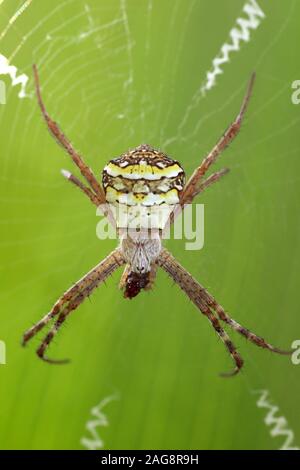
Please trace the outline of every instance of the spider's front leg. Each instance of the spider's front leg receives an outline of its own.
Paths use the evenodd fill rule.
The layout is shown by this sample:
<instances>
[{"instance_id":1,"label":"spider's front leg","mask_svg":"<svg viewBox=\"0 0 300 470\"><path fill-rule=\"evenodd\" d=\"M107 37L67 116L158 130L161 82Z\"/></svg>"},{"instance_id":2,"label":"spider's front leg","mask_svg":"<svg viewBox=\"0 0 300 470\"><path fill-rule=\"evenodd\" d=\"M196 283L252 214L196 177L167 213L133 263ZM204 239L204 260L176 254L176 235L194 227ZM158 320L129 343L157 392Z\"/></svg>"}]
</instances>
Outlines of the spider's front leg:
<instances>
[{"instance_id":1,"label":"spider's front leg","mask_svg":"<svg viewBox=\"0 0 300 470\"><path fill-rule=\"evenodd\" d=\"M89 188L84 185L79 179L67 170L62 169L61 172L64 177L65 178L72 183L82 191L98 209L100 209L101 213L105 216L112 226L112 227L116 228L116 221L109 205L107 202L104 203L100 201L99 197Z\"/></svg>"},{"instance_id":2,"label":"spider's front leg","mask_svg":"<svg viewBox=\"0 0 300 470\"><path fill-rule=\"evenodd\" d=\"M87 187L75 176L67 170L62 169L61 172L62 176L67 180L71 182L74 186L78 187L90 200L92 203L98 207L101 203L98 196L88 187Z\"/></svg>"},{"instance_id":3,"label":"spider's front leg","mask_svg":"<svg viewBox=\"0 0 300 470\"><path fill-rule=\"evenodd\" d=\"M212 164L216 161L218 157L223 151L233 140L239 132L251 95L255 79L255 74L253 73L249 82L247 90L241 106L240 111L236 118L215 146L203 160L201 164L194 172L182 190L179 198L179 202L172 213L171 213L163 232L167 231L170 226L184 209L186 205L191 204L197 195L218 181L230 171L226 168L222 169L212 174L203 181L201 180Z\"/></svg>"},{"instance_id":4,"label":"spider's front leg","mask_svg":"<svg viewBox=\"0 0 300 470\"><path fill-rule=\"evenodd\" d=\"M198 186L200 181L212 164L216 161L218 157L224 150L234 139L240 131L241 126L249 101L252 91L255 79L255 74L253 73L250 79L246 93L241 106L240 111L236 118L228 128L215 146L204 159L199 167L194 172L188 181L183 190L180 197L180 205L183 206L192 202L196 195L200 192ZM213 179L206 185L209 185L216 181L223 175L226 170L221 170L223 174L213 174Z\"/></svg>"},{"instance_id":5,"label":"spider's front leg","mask_svg":"<svg viewBox=\"0 0 300 470\"><path fill-rule=\"evenodd\" d=\"M36 91L39 106L48 128L51 134L60 145L67 151L85 179L93 191L98 201L98 205L106 203L105 194L103 189L97 180L93 172L92 171L75 149L72 144L61 130L56 122L49 116L42 98L41 94L38 71L37 67L35 64L33 68ZM77 182L70 180L83 190L87 195L86 187L82 183L78 186Z\"/></svg>"},{"instance_id":6,"label":"spider's front leg","mask_svg":"<svg viewBox=\"0 0 300 470\"><path fill-rule=\"evenodd\" d=\"M37 353L40 358L48 362L55 363L61 363L66 361L56 361L46 358L44 354L47 348L68 315L80 305L92 292L101 283L120 266L124 265L125 262L120 249L116 249L101 262L74 285L63 294L54 305L50 312L46 315L37 323L24 334L22 344L24 345L52 320L56 317L58 318L38 349Z\"/></svg>"}]
</instances>

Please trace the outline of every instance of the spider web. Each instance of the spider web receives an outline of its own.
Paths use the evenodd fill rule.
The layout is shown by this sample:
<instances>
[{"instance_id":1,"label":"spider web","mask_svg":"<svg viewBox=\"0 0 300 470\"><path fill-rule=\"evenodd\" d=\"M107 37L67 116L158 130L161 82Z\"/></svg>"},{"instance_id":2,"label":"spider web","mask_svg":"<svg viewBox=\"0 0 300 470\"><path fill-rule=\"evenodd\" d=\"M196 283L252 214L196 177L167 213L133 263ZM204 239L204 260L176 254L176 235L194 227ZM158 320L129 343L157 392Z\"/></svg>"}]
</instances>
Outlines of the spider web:
<instances>
[{"instance_id":1,"label":"spider web","mask_svg":"<svg viewBox=\"0 0 300 470\"><path fill-rule=\"evenodd\" d=\"M56 166L49 164L49 142L35 102L31 68L33 62L38 64L45 102L51 114L98 174L107 160L140 143L149 143L160 148L181 161L189 175L213 144L237 111L250 72L254 69L270 94L259 99L247 117L245 127L260 121L285 96L289 99L290 84L280 72L269 74L263 63L281 43L293 20L296 1L286 2L284 17L274 19L274 34L264 43L258 33L270 19L271 11L263 0L258 3L267 16L257 31L252 31L249 43L242 44L224 67L214 88L205 95L198 94L213 59L222 45L228 40L228 33L242 13L245 1L235 1L229 10L224 9L226 25L211 38L205 25L214 23L215 13L205 8L209 2L190 1L160 2L153 0L138 2L123 0L110 2L67 0L52 2L42 8L35 0L24 2L1 0L0 5L0 51L17 69L17 76L24 74L29 77L24 98L18 97L19 85L11 86L10 76L0 77L6 84L7 92L6 105L0 107L0 121L5 124L1 134L1 204L6 208L1 219L1 251L12 254L3 258L1 269L5 287L0 295L3 302L30 291L50 277L67 277L83 270L85 257L99 249L99 241L89 235L95 220L75 195L58 174L59 166L74 170L68 159L52 145L51 151L55 156ZM257 191L263 196L271 190L294 191L299 182L298 173L286 172L283 181L279 175L271 180L263 173L253 189L251 176L257 163L252 155L278 141L279 152L266 153L263 169L288 161L292 166L300 148L294 137L285 148L279 143L296 134L300 116L294 113L285 124L275 117L273 125L268 127L265 134L252 132L246 151L248 162L244 167L244 145L233 146L221 163L229 166L242 183L235 187L228 181L215 189L217 201L208 198L210 220L217 220L222 216L221 193L229 205L237 198L240 220L254 217L260 209L257 198L251 197ZM222 291L222 276L218 276L219 262L226 257L226 244L220 235L207 242L205 255L193 271L200 279L207 270L215 292ZM267 198L258 219L266 214L272 228L279 219L282 240L289 240L290 220L287 215L287 203L283 197L280 205ZM243 354L253 367L253 376L245 381L246 390L268 387L251 359L252 349L243 348ZM24 227L45 225L43 206L51 211L46 224L55 223L56 227L69 225L67 233L58 233L53 230L32 233ZM51 247L40 252L41 265L24 275L24 267L30 265L31 253L27 246ZM262 316L255 329L267 331L268 320ZM41 269L53 257L57 260L49 273ZM78 240L90 240L89 246L81 245L79 255L75 257ZM289 388L297 389L295 374L289 376ZM22 318L17 311L13 319L8 319L8 328ZM30 149L39 149L39 158L30 159ZM209 59L202 53L202 44L209 49ZM10 205L19 208L17 216L9 211ZM187 59L187 49L192 47L191 58ZM34 308L45 308L48 300ZM187 254L187 261L192 263L192 254ZM6 272L21 273L6 277ZM63 196L64 208L58 207Z\"/></svg>"}]
</instances>

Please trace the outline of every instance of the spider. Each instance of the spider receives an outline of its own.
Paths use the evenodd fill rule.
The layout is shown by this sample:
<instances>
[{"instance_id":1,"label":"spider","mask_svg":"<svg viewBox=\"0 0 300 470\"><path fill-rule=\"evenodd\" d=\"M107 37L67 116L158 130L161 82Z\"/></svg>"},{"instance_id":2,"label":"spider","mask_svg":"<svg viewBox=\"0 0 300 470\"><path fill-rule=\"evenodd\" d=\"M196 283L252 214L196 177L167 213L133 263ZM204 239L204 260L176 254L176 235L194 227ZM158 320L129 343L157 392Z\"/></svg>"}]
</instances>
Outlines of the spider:
<instances>
[{"instance_id":1,"label":"spider","mask_svg":"<svg viewBox=\"0 0 300 470\"><path fill-rule=\"evenodd\" d=\"M135 218L134 210L138 208L142 217L151 218L153 208L162 206L169 208L179 207L180 211L184 210L185 205L192 203L196 196L220 179L229 170L223 169L212 174L205 179L203 177L222 152L233 140L239 132L253 88L255 77L253 72L238 115L214 147L207 155L185 184L185 173L180 163L148 145L144 144L110 161L105 167L102 174L102 186L97 180L93 173L58 126L49 115L42 100L37 67L33 65L33 70L38 103L50 133L67 152L80 171L85 183L66 170L62 170L63 176L81 190L97 207L101 205L105 214L111 222L116 224L116 219L111 209L116 206L129 208L129 217ZM52 327L36 351L38 356L49 363L61 364L69 360L51 360L45 353L49 345L68 316L110 275L121 266L125 267L120 283L125 298L133 298L142 290L150 289L153 285L158 267L162 268L175 282L208 320L226 347L234 363L234 367L230 372L220 375L229 376L237 374L243 366L243 361L232 341L221 325L221 321L258 346L280 354L291 354L273 346L232 319L210 293L183 268L167 249L162 246L163 225L158 225L153 237L147 236L147 230L140 229L131 233L126 226L118 228L119 246L63 294L56 302L50 312L24 333L23 346L53 320ZM164 226L174 222L176 211L170 211Z\"/></svg>"}]
</instances>

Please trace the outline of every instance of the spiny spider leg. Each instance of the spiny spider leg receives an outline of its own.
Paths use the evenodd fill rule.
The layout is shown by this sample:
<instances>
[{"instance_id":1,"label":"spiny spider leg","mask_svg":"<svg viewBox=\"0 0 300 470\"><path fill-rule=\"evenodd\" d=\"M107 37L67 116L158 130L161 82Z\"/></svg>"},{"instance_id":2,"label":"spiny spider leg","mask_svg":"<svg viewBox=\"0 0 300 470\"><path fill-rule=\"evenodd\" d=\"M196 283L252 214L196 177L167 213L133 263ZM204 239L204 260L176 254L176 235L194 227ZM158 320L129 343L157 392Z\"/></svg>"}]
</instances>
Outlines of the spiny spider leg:
<instances>
[{"instance_id":1,"label":"spiny spider leg","mask_svg":"<svg viewBox=\"0 0 300 470\"><path fill-rule=\"evenodd\" d=\"M100 204L105 204L105 195L102 187L101 187L91 169L85 164L83 160L80 156L76 151L71 143L60 129L57 123L51 119L46 109L42 99L40 88L39 77L37 67L35 64L33 68L35 83L37 99L42 113L47 125L50 132L57 142L61 144L64 149L68 152L72 159L79 169L81 173L94 191L97 195L99 199Z\"/></svg>"},{"instance_id":2,"label":"spiny spider leg","mask_svg":"<svg viewBox=\"0 0 300 470\"><path fill-rule=\"evenodd\" d=\"M213 310L223 322L230 326L234 331L236 331L243 336L248 340L258 346L271 351L277 353L285 355L290 355L294 351L287 351L273 346L262 338L241 325L227 314L224 309L206 289L199 283L198 283L202 290L201 294L207 306Z\"/></svg>"},{"instance_id":3,"label":"spiny spider leg","mask_svg":"<svg viewBox=\"0 0 300 470\"><path fill-rule=\"evenodd\" d=\"M192 202L193 199L197 193L196 188L200 180L221 153L232 141L237 135L240 129L248 104L253 88L255 77L255 73L253 73L250 79L246 94L243 101L239 114L212 150L204 159L199 167L193 173L182 192L180 198L180 202L181 206Z\"/></svg>"},{"instance_id":4,"label":"spiny spider leg","mask_svg":"<svg viewBox=\"0 0 300 470\"><path fill-rule=\"evenodd\" d=\"M176 260L165 248L161 253L157 261L157 264L168 273L171 277L188 296L200 311L206 316L221 339L235 363L235 367L231 372L222 374L221 375L225 377L236 375L243 366L243 360L237 351L229 336L221 326L218 320L211 311L204 299L203 294L203 288Z\"/></svg>"},{"instance_id":5,"label":"spiny spider leg","mask_svg":"<svg viewBox=\"0 0 300 470\"><path fill-rule=\"evenodd\" d=\"M115 270L124 263L123 255L121 254L120 249L116 249L111 253L102 261L69 289L58 299L49 313L33 326L24 334L22 342L23 346L55 317L62 313L63 309L66 308L82 294L86 292L89 288L96 283L96 287L102 282ZM85 294L82 300L83 301L86 296Z\"/></svg>"},{"instance_id":6,"label":"spiny spider leg","mask_svg":"<svg viewBox=\"0 0 300 470\"><path fill-rule=\"evenodd\" d=\"M294 351L285 351L273 346L265 341L263 338L258 336L242 326L237 322L228 316L221 305L218 304L211 294L188 273L175 259L171 254L164 250L161 254L157 263L174 279L199 309L206 315L208 311L214 310L220 319L230 326L231 328L239 333L253 343L263 348L279 354L289 355ZM217 329L218 325L216 322L216 327L213 323L214 328ZM228 350L232 345L228 344L227 346Z\"/></svg>"},{"instance_id":7,"label":"spiny spider leg","mask_svg":"<svg viewBox=\"0 0 300 470\"><path fill-rule=\"evenodd\" d=\"M87 274L66 291L56 302L49 313L48 313L39 321L28 330L24 333L23 338L22 345L25 346L28 341L33 337L50 322L53 318L57 316L67 304L75 298L77 294L87 286L91 281L90 272Z\"/></svg>"},{"instance_id":8,"label":"spiny spider leg","mask_svg":"<svg viewBox=\"0 0 300 470\"><path fill-rule=\"evenodd\" d=\"M213 309L221 320L228 325L235 331L236 331L243 336L248 340L258 346L276 353L284 355L288 355L292 354L293 350L289 351L283 350L274 346L267 342L261 337L255 334L246 328L241 325L227 314L222 306L214 299L212 295L208 293L206 289L203 288L203 295L209 307Z\"/></svg>"},{"instance_id":9,"label":"spiny spider leg","mask_svg":"<svg viewBox=\"0 0 300 470\"><path fill-rule=\"evenodd\" d=\"M87 285L85 289L84 289L71 300L66 307L62 310L54 324L43 340L36 352L39 357L46 362L53 364L65 364L71 361L68 359L61 359L63 360L52 359L46 356L45 357L45 352L69 314L76 309L92 292L99 284L102 281L99 279Z\"/></svg>"},{"instance_id":10,"label":"spiny spider leg","mask_svg":"<svg viewBox=\"0 0 300 470\"><path fill-rule=\"evenodd\" d=\"M234 122L229 127L219 141L211 151L204 159L199 167L194 172L186 184L179 198L179 205L176 206L174 211L170 215L168 220L163 230L165 233L169 228L171 224L173 224L178 215L184 210L184 206L191 203L197 195L212 184L216 182L230 170L226 169L223 169L211 175L203 182L199 184L201 180L211 165L215 162L217 158L236 136L240 129L252 91L255 79L255 73L253 73L250 79L245 97L244 98L240 111Z\"/></svg>"}]
</instances>

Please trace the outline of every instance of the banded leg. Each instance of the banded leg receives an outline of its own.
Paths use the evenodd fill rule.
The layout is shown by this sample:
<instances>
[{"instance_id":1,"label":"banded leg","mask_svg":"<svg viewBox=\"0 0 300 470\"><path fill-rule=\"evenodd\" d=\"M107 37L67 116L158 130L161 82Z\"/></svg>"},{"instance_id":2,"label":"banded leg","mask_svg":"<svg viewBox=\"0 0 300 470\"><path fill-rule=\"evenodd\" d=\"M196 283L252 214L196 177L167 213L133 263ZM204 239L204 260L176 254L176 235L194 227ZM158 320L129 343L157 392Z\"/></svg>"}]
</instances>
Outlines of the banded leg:
<instances>
[{"instance_id":1,"label":"banded leg","mask_svg":"<svg viewBox=\"0 0 300 470\"><path fill-rule=\"evenodd\" d=\"M217 318L212 313L203 296L203 288L176 260L165 248L160 254L157 263L160 267L166 271L170 276L188 296L196 306L208 319L227 349L235 364L234 368L230 373L220 374L223 376L232 376L238 373L243 365L243 361L229 337L225 331L221 326Z\"/></svg>"},{"instance_id":2,"label":"banded leg","mask_svg":"<svg viewBox=\"0 0 300 470\"><path fill-rule=\"evenodd\" d=\"M261 337L255 334L248 329L239 324L238 322L233 319L224 311L223 307L214 300L212 305L219 318L225 323L229 325L232 329L236 331L243 336L248 340L258 346L273 352L284 355L290 355L294 351L289 351L283 350L274 346L267 342Z\"/></svg>"},{"instance_id":3,"label":"banded leg","mask_svg":"<svg viewBox=\"0 0 300 470\"><path fill-rule=\"evenodd\" d=\"M234 330L243 336L248 340L258 346L271 351L277 353L284 355L290 355L294 351L286 351L279 348L273 346L267 342L261 337L255 334L248 329L239 324L236 320L232 319L225 311L224 309L215 299L202 285L202 295L207 305L213 310L214 310L220 319Z\"/></svg>"},{"instance_id":4,"label":"banded leg","mask_svg":"<svg viewBox=\"0 0 300 470\"><path fill-rule=\"evenodd\" d=\"M49 313L47 314L38 322L28 330L24 334L22 343L24 347L27 342L43 328L54 318L59 315L62 311L82 293L87 291L86 290L97 281L97 285L102 282L114 271L120 266L124 264L123 257L119 249L116 249L94 268L69 289L58 299Z\"/></svg>"},{"instance_id":5,"label":"banded leg","mask_svg":"<svg viewBox=\"0 0 300 470\"><path fill-rule=\"evenodd\" d=\"M176 260L168 253L165 254L172 268L168 268L176 271L176 269L185 271L185 277L184 282L188 284L188 290L183 288L179 282L183 282L181 278L178 283L195 304L196 303L192 296L198 295L193 293L193 289L197 289L198 294L201 298L205 308L215 311L219 318L240 334L253 343L260 347L279 354L289 355L294 351L286 351L273 346L267 342L261 337L253 333L228 316L221 305L217 303L213 297L206 289L193 279L191 275L184 270ZM175 277L171 274L173 278ZM180 275L182 277L181 272Z\"/></svg>"},{"instance_id":6,"label":"banded leg","mask_svg":"<svg viewBox=\"0 0 300 470\"><path fill-rule=\"evenodd\" d=\"M36 91L38 102L40 108L49 130L52 135L56 140L67 151L78 168L83 176L99 198L100 204L105 203L105 195L102 187L101 187L91 169L85 163L80 155L76 151L71 143L60 129L58 125L49 115L46 109L42 99L40 88L39 77L37 67L35 64L33 68Z\"/></svg>"},{"instance_id":7,"label":"banded leg","mask_svg":"<svg viewBox=\"0 0 300 470\"><path fill-rule=\"evenodd\" d=\"M203 304L202 309L201 307L201 312L205 314L209 320L211 324L223 342L228 351L232 358L235 363L235 366L233 370L229 372L219 374L223 377L230 377L235 375L239 372L245 362L243 360L237 351L237 350L226 331L222 328L217 318L213 314L209 308Z\"/></svg>"},{"instance_id":8,"label":"banded leg","mask_svg":"<svg viewBox=\"0 0 300 470\"><path fill-rule=\"evenodd\" d=\"M66 359L61 360L51 359L45 356L45 352L48 347L56 335L62 325L70 313L76 309L92 292L104 279L100 279L100 275L99 278L93 282L92 282L81 292L75 296L62 311L59 315L53 326L51 328L40 345L36 352L39 357L46 362L53 364L64 364L70 361Z\"/></svg>"},{"instance_id":9,"label":"banded leg","mask_svg":"<svg viewBox=\"0 0 300 470\"><path fill-rule=\"evenodd\" d=\"M200 180L222 152L233 140L238 134L247 108L254 84L255 74L252 74L240 111L236 118L212 150L204 159L199 167L194 172L188 181L180 196L180 202L181 206L192 202L194 195L197 194L197 186Z\"/></svg>"}]
</instances>

